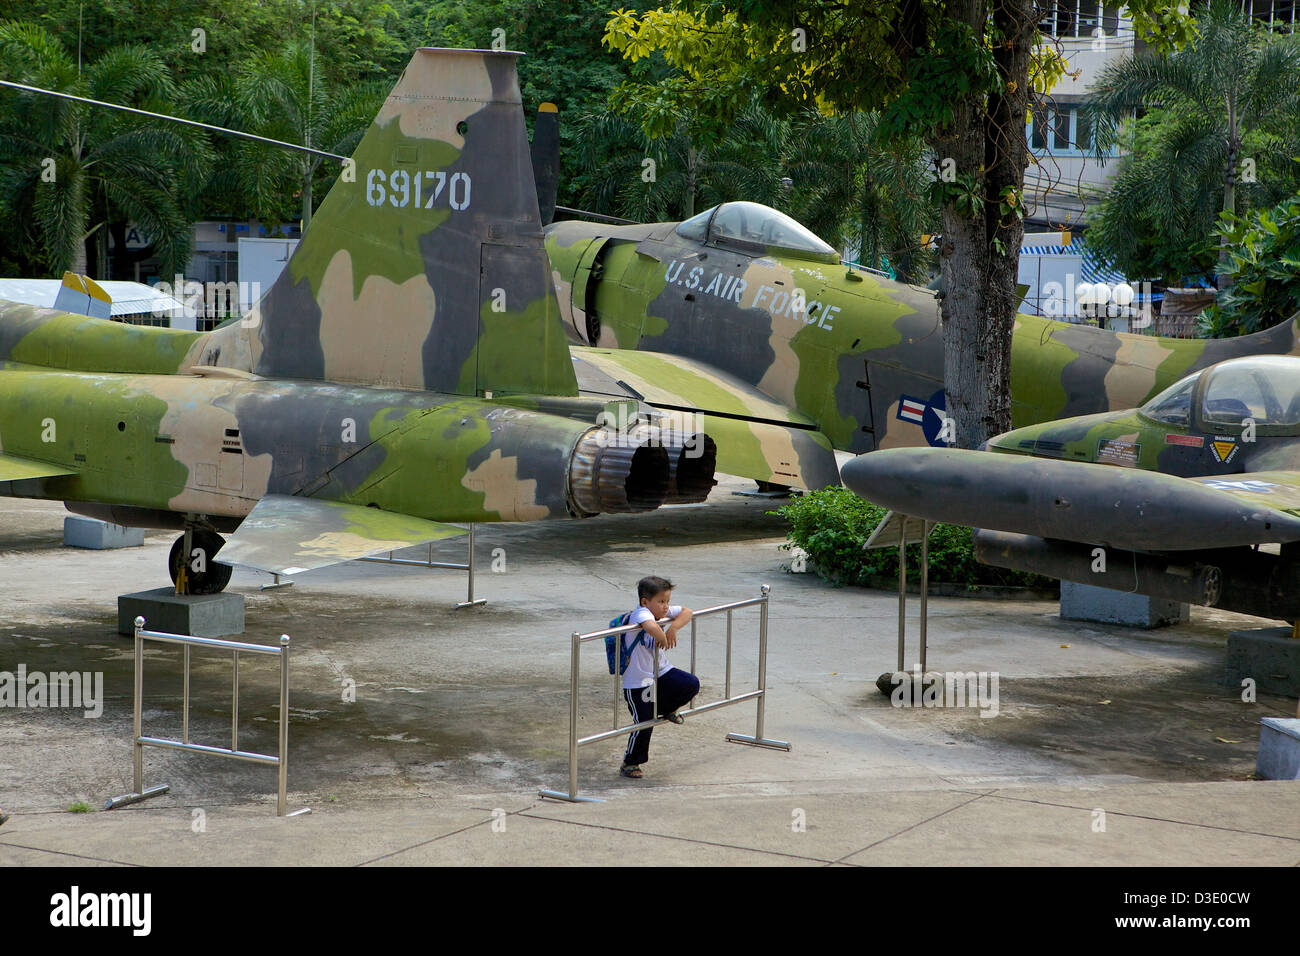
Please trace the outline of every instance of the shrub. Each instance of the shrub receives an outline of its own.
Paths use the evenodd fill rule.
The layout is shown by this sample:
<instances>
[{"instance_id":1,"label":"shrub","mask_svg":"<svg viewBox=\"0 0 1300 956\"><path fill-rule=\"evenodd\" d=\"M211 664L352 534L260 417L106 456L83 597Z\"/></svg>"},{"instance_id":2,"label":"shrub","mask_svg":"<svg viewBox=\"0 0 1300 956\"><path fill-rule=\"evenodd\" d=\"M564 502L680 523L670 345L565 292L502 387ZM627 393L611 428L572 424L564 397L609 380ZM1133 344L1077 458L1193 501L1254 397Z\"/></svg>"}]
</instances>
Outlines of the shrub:
<instances>
[{"instance_id":1,"label":"shrub","mask_svg":"<svg viewBox=\"0 0 1300 956\"><path fill-rule=\"evenodd\" d=\"M1218 295L1216 303L1201 316L1202 333L1212 337L1227 337L1259 331L1291 317L1300 307L1300 194L1249 217L1222 216L1219 230L1229 243L1231 286Z\"/></svg>"},{"instance_id":2,"label":"shrub","mask_svg":"<svg viewBox=\"0 0 1300 956\"><path fill-rule=\"evenodd\" d=\"M807 553L817 573L830 583L864 586L883 585L887 580L898 581L897 547L866 550L864 545L888 510L872 504L842 486L810 492L771 513L785 517L790 523L785 550L797 546ZM975 560L971 528L941 524L932 529L929 541L930 583L961 586L977 589L983 586L1011 586L1053 589L1057 582L1044 576L982 565ZM908 548L908 581L916 583L920 581L919 548Z\"/></svg>"}]
</instances>

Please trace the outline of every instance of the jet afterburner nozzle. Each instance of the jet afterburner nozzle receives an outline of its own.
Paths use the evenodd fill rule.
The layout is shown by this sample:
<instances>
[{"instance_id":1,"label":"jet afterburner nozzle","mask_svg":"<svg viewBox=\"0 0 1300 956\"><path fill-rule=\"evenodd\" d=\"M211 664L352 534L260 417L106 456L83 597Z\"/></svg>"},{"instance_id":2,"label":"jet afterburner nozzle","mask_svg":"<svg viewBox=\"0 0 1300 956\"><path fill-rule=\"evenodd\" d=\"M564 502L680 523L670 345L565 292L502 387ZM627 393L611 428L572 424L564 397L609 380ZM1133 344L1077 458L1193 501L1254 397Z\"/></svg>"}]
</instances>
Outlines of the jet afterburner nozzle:
<instances>
[{"instance_id":1,"label":"jet afterburner nozzle","mask_svg":"<svg viewBox=\"0 0 1300 956\"><path fill-rule=\"evenodd\" d=\"M582 514L643 512L655 509L666 501L670 486L670 462L668 452L663 446L651 443L649 437L632 438L629 433L602 427L589 429L578 441L570 461L569 480L571 499Z\"/></svg>"},{"instance_id":2,"label":"jet afterburner nozzle","mask_svg":"<svg viewBox=\"0 0 1300 956\"><path fill-rule=\"evenodd\" d=\"M717 444L702 431L688 432L672 427L642 423L634 426L627 433L634 442L644 441L664 448L668 455L669 469L669 487L665 504L703 503L716 483L714 478L717 456Z\"/></svg>"}]
</instances>

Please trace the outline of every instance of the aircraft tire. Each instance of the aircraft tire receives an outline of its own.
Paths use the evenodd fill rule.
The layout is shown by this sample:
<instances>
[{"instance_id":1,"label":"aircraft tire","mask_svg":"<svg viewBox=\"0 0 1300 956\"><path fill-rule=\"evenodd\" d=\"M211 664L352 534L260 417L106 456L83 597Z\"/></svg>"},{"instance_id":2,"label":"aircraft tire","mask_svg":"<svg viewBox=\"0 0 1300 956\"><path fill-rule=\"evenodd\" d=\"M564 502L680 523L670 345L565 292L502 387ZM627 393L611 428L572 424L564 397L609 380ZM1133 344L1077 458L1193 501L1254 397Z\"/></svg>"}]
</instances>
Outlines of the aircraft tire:
<instances>
[{"instance_id":1,"label":"aircraft tire","mask_svg":"<svg viewBox=\"0 0 1300 956\"><path fill-rule=\"evenodd\" d=\"M204 553L204 571L195 571L189 567L185 567L186 577L185 586L180 593L196 595L219 593L224 590L231 578L233 571L231 566L219 563L213 559L225 542L221 536L205 529L197 528L192 531L192 549L201 549ZM183 533L174 543L169 554L168 569L173 585L177 584L184 561L183 551L185 537Z\"/></svg>"}]
</instances>

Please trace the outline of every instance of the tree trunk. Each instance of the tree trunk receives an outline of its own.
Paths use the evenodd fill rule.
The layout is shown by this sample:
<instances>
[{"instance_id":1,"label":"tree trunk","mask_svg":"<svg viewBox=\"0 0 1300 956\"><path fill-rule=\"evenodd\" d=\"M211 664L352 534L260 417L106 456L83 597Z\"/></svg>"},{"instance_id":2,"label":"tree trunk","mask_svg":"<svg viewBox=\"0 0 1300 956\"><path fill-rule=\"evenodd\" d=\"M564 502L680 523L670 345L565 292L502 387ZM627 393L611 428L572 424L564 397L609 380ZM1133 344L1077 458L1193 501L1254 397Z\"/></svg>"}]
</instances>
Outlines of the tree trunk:
<instances>
[{"instance_id":1,"label":"tree trunk","mask_svg":"<svg viewBox=\"0 0 1300 956\"><path fill-rule=\"evenodd\" d=\"M310 172L303 178L302 197L303 202L302 211L301 232L305 233L310 222L312 214L312 177Z\"/></svg>"},{"instance_id":2,"label":"tree trunk","mask_svg":"<svg viewBox=\"0 0 1300 956\"><path fill-rule=\"evenodd\" d=\"M684 201L684 218L689 219L695 215L695 193L696 189L698 152L688 144L686 151L687 164Z\"/></svg>"},{"instance_id":3,"label":"tree trunk","mask_svg":"<svg viewBox=\"0 0 1300 956\"><path fill-rule=\"evenodd\" d=\"M1240 147L1239 131L1237 127L1236 100L1235 93L1230 93L1227 104L1228 131L1227 152L1224 174L1224 195L1222 211L1229 214L1235 213L1235 188ZM1220 236L1219 252L1216 270L1216 286L1220 291L1231 286L1229 246L1226 237Z\"/></svg>"},{"instance_id":4,"label":"tree trunk","mask_svg":"<svg viewBox=\"0 0 1300 956\"><path fill-rule=\"evenodd\" d=\"M986 98L977 91L954 102L954 122L936 132L931 144L939 157L953 159L959 183L973 184L982 203L971 216L950 201L942 207L943 238L940 252L944 291L943 306L947 411L954 424L949 444L971 449L1011 427L1010 363L1012 334L1018 302L1016 291L1019 252L1024 222L1016 212L1002 213L1003 191L1010 187L1019 203L1027 157L1023 120L1028 101L1028 66L1038 18L1034 0L999 0L992 7L993 27L1006 39L992 50L1003 85ZM949 5L950 16L970 25L975 36L983 36L987 13L983 0L958 0Z\"/></svg>"}]
</instances>

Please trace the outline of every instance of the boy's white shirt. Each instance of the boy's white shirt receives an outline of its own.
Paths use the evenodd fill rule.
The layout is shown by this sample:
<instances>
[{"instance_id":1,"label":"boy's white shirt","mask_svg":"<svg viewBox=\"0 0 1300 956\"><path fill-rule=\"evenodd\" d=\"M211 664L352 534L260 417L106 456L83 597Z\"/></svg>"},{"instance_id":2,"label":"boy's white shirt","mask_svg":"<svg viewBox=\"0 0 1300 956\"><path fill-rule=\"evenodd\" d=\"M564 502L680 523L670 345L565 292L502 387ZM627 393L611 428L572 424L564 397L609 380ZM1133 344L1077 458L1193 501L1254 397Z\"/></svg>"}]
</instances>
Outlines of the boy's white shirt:
<instances>
[{"instance_id":1,"label":"boy's white shirt","mask_svg":"<svg viewBox=\"0 0 1300 956\"><path fill-rule=\"evenodd\" d=\"M642 641L633 649L623 676L623 688L639 688L649 685L653 682L652 671L653 666L654 638L647 633ZM638 624L656 620L653 613L648 607L638 607L629 617L628 624ZM672 668L664 649L658 649L659 677ZM642 631L633 629L622 636L626 646L630 646ZM670 605L666 617L674 620L682 612L682 606Z\"/></svg>"}]
</instances>

